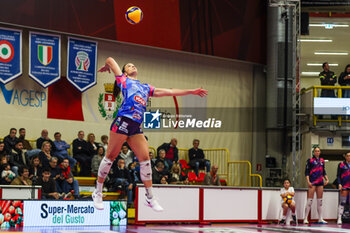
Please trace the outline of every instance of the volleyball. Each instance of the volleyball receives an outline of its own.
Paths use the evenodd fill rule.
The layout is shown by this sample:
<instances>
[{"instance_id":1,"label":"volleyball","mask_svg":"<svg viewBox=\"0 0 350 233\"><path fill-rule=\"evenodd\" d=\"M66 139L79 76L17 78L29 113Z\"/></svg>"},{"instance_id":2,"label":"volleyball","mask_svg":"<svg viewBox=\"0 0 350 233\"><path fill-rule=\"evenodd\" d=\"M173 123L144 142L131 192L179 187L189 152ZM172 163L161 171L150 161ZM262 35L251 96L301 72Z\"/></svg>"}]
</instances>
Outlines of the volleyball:
<instances>
[{"instance_id":1,"label":"volleyball","mask_svg":"<svg viewBox=\"0 0 350 233\"><path fill-rule=\"evenodd\" d=\"M128 23L129 22L131 24L137 24L141 22L143 17L143 13L139 7L133 6L129 8L128 8L125 14L125 17Z\"/></svg>"},{"instance_id":2,"label":"volleyball","mask_svg":"<svg viewBox=\"0 0 350 233\"><path fill-rule=\"evenodd\" d=\"M288 204L291 204L292 202L292 198L289 194L288 196L284 198L284 202Z\"/></svg>"}]
</instances>

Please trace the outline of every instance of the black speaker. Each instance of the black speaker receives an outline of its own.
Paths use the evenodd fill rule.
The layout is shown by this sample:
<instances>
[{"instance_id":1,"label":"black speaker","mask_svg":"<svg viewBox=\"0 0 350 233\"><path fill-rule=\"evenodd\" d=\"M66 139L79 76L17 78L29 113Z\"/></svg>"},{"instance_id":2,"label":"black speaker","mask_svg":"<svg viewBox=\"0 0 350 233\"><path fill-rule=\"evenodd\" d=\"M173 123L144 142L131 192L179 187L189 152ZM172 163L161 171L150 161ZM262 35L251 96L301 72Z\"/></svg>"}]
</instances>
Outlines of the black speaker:
<instances>
[{"instance_id":1,"label":"black speaker","mask_svg":"<svg viewBox=\"0 0 350 233\"><path fill-rule=\"evenodd\" d=\"M301 35L309 35L309 13L306 12L302 12L301 15Z\"/></svg>"}]
</instances>

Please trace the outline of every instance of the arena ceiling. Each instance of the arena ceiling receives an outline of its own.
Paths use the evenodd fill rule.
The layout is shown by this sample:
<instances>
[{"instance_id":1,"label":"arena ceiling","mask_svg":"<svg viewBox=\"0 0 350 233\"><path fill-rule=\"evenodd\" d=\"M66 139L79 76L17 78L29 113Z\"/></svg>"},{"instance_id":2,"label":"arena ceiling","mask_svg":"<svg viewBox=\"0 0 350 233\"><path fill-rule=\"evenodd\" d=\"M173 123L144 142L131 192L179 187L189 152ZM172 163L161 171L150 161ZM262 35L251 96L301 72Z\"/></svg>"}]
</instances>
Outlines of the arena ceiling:
<instances>
[{"instance_id":1,"label":"arena ceiling","mask_svg":"<svg viewBox=\"0 0 350 233\"><path fill-rule=\"evenodd\" d=\"M317 78L319 73L322 69L321 65L314 65L317 64L321 64L326 61L331 65L330 69L338 76L344 71L346 65L350 63L350 18L348 17L343 18L327 17L310 17L309 22L309 36L301 36L301 58L300 69L302 78ZM327 55L323 53L336 53ZM313 41L305 41L305 39L311 40ZM312 73L304 73L306 72L314 72Z\"/></svg>"}]
</instances>

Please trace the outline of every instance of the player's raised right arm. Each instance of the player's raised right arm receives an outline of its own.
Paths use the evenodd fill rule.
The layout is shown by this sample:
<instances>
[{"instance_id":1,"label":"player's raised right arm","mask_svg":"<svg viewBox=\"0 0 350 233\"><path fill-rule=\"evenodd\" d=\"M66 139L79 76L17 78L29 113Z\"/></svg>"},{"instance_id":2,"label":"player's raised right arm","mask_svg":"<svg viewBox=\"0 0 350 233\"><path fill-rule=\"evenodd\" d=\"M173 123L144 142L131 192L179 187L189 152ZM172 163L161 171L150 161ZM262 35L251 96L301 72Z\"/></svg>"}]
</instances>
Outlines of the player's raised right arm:
<instances>
[{"instance_id":1,"label":"player's raised right arm","mask_svg":"<svg viewBox=\"0 0 350 233\"><path fill-rule=\"evenodd\" d=\"M107 72L107 70L110 74L111 69L115 76L121 76L122 74L122 72L118 64L112 57L108 57L105 62L105 65L98 70L98 72Z\"/></svg>"}]
</instances>

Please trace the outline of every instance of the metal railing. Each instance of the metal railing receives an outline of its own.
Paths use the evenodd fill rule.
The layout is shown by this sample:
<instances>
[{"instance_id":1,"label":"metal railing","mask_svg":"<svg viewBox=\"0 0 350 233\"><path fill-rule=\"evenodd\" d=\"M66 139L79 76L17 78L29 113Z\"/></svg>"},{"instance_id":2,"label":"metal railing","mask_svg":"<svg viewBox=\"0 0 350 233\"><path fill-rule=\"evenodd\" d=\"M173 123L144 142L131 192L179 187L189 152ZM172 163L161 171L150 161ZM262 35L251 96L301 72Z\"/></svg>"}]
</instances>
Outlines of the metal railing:
<instances>
[{"instance_id":1,"label":"metal railing","mask_svg":"<svg viewBox=\"0 0 350 233\"><path fill-rule=\"evenodd\" d=\"M228 164L228 175L229 173L228 181L228 185L231 186L252 187L262 187L262 177L258 174L252 174L251 171L251 163L248 161L229 161Z\"/></svg>"},{"instance_id":2,"label":"metal railing","mask_svg":"<svg viewBox=\"0 0 350 233\"><path fill-rule=\"evenodd\" d=\"M336 98L342 98L342 90L350 90L350 86L322 86L316 85L302 90L302 94L303 94L309 91L312 91L313 95L313 97L319 97L318 94L318 90L321 89L326 89L337 90ZM317 123L318 122L338 122L338 125L341 126L342 122L350 122L350 120L342 119L342 116L337 116L337 119L320 119L315 115L313 115L313 123L315 127Z\"/></svg>"},{"instance_id":3,"label":"metal railing","mask_svg":"<svg viewBox=\"0 0 350 233\"><path fill-rule=\"evenodd\" d=\"M262 179L261 175L257 174L250 174L251 180L251 187L262 187Z\"/></svg>"}]
</instances>

